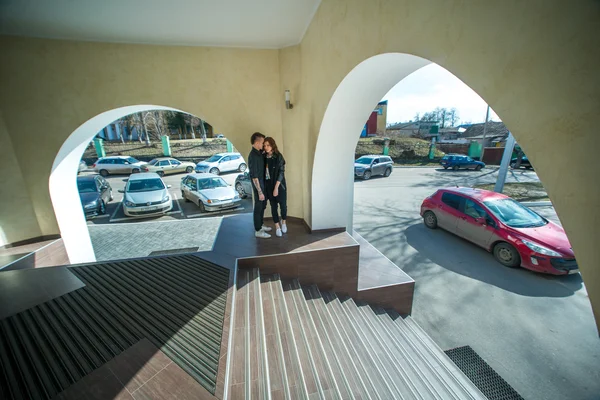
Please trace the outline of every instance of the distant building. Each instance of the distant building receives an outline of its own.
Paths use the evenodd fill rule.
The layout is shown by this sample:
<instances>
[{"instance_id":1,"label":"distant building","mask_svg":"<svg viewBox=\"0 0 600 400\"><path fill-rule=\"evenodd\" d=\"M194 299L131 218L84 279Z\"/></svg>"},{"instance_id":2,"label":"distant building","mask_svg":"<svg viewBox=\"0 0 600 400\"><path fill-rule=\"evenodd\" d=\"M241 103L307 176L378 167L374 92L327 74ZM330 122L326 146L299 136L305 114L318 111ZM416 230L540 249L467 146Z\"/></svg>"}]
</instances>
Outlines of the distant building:
<instances>
[{"instance_id":1,"label":"distant building","mask_svg":"<svg viewBox=\"0 0 600 400\"><path fill-rule=\"evenodd\" d=\"M508 137L509 132L505 125L501 122L489 121L488 124L485 139L483 137L485 123L472 124L462 133L461 138L465 138L471 141L476 141L486 147L503 147Z\"/></svg>"},{"instance_id":2,"label":"distant building","mask_svg":"<svg viewBox=\"0 0 600 400\"><path fill-rule=\"evenodd\" d=\"M386 136L387 114L387 106L388 102L386 100L378 103L376 107L369 117L361 133L360 137L368 137L380 135L381 136Z\"/></svg>"}]
</instances>

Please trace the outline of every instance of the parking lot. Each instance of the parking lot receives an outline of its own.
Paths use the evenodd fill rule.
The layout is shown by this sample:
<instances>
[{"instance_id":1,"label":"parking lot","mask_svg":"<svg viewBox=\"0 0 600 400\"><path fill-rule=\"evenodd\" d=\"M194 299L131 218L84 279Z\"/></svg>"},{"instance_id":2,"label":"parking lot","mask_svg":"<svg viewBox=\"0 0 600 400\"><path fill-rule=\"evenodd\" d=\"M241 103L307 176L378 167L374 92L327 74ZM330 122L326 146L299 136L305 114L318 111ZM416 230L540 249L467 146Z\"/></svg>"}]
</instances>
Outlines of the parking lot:
<instances>
[{"instance_id":1,"label":"parking lot","mask_svg":"<svg viewBox=\"0 0 600 400\"><path fill-rule=\"evenodd\" d=\"M180 185L181 179L188 174L183 173L163 176L163 180L166 185L172 185L168 192L172 195L173 209L164 216L156 217L129 217L124 215L122 206L123 194L117 191L124 189L129 175L109 175L106 179L112 187L114 199L106 205L106 214L98 216L92 219L88 220L88 224L126 223L130 222L153 221L166 221L187 219L194 218L204 218L243 212L250 212L252 209L252 202L251 198L243 199L240 207L231 210L227 210L220 212L201 212L197 205L191 202L186 202L182 199ZM233 186L237 177L239 172L221 174L221 177L229 184ZM80 176L95 173L90 171L81 172Z\"/></svg>"},{"instance_id":2,"label":"parking lot","mask_svg":"<svg viewBox=\"0 0 600 400\"><path fill-rule=\"evenodd\" d=\"M496 261L492 254L477 246L441 229L431 230L425 227L419 214L421 201L441 187L495 182L498 168L486 168L481 171L447 171L436 168L395 168L389 178L374 177L367 181L356 180L354 199L354 229L416 281L412 316L444 350L469 345L526 399L597 399L600 392L600 347L591 307L584 284L579 274L564 276L548 276L521 269L506 268ZM537 181L539 177L532 171L510 169L507 182ZM552 207L535 207L535 211L559 224L559 219Z\"/></svg>"}]
</instances>

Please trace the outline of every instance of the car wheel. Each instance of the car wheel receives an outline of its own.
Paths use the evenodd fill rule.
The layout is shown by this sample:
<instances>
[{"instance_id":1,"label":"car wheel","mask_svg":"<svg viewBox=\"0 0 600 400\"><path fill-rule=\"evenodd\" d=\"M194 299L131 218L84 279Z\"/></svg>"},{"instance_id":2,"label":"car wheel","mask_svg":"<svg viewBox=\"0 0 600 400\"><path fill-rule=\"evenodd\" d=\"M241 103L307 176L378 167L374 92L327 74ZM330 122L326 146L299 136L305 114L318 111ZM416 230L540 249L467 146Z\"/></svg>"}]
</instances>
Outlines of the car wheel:
<instances>
[{"instance_id":1,"label":"car wheel","mask_svg":"<svg viewBox=\"0 0 600 400\"><path fill-rule=\"evenodd\" d=\"M451 168L455 171L458 171L459 170L459 166L457 165L455 165Z\"/></svg>"},{"instance_id":2,"label":"car wheel","mask_svg":"<svg viewBox=\"0 0 600 400\"><path fill-rule=\"evenodd\" d=\"M105 204L103 200L100 200L100 202L98 208L98 214L100 215L104 215L106 212L106 208Z\"/></svg>"},{"instance_id":3,"label":"car wheel","mask_svg":"<svg viewBox=\"0 0 600 400\"><path fill-rule=\"evenodd\" d=\"M511 163L510 166L513 170L514 169L516 168L516 163Z\"/></svg>"},{"instance_id":4,"label":"car wheel","mask_svg":"<svg viewBox=\"0 0 600 400\"><path fill-rule=\"evenodd\" d=\"M384 173L384 177L388 177L390 176L392 172L392 168L387 168L385 172Z\"/></svg>"},{"instance_id":5,"label":"car wheel","mask_svg":"<svg viewBox=\"0 0 600 400\"><path fill-rule=\"evenodd\" d=\"M209 173L216 175L219 175L220 173L219 169L215 167L215 168L210 169Z\"/></svg>"},{"instance_id":6,"label":"car wheel","mask_svg":"<svg viewBox=\"0 0 600 400\"><path fill-rule=\"evenodd\" d=\"M205 207L204 206L204 205L200 199L198 205L201 213L205 213L206 211Z\"/></svg>"},{"instance_id":7,"label":"car wheel","mask_svg":"<svg viewBox=\"0 0 600 400\"><path fill-rule=\"evenodd\" d=\"M186 168L186 173L191 173L193 171L193 167L190 166Z\"/></svg>"},{"instance_id":8,"label":"car wheel","mask_svg":"<svg viewBox=\"0 0 600 400\"><path fill-rule=\"evenodd\" d=\"M371 171L365 171L363 175L363 180L369 180L372 174Z\"/></svg>"},{"instance_id":9,"label":"car wheel","mask_svg":"<svg viewBox=\"0 0 600 400\"><path fill-rule=\"evenodd\" d=\"M493 253L495 257L499 262L505 266L513 268L520 266L521 262L520 256L517 250L511 245L505 242L501 242L496 244L494 248Z\"/></svg>"},{"instance_id":10,"label":"car wheel","mask_svg":"<svg viewBox=\"0 0 600 400\"><path fill-rule=\"evenodd\" d=\"M442 167L445 169L443 170L447 170L448 167L446 166Z\"/></svg>"},{"instance_id":11,"label":"car wheel","mask_svg":"<svg viewBox=\"0 0 600 400\"><path fill-rule=\"evenodd\" d=\"M243 186L242 184L238 182L235 186L235 188L241 198L246 198L246 195L244 191Z\"/></svg>"},{"instance_id":12,"label":"car wheel","mask_svg":"<svg viewBox=\"0 0 600 400\"><path fill-rule=\"evenodd\" d=\"M165 175L164 171L157 171L156 173L161 177L163 177Z\"/></svg>"},{"instance_id":13,"label":"car wheel","mask_svg":"<svg viewBox=\"0 0 600 400\"><path fill-rule=\"evenodd\" d=\"M240 164L238 170L240 171L238 172L243 172L247 169L247 165L245 163L241 163L243 164Z\"/></svg>"},{"instance_id":14,"label":"car wheel","mask_svg":"<svg viewBox=\"0 0 600 400\"><path fill-rule=\"evenodd\" d=\"M108 171L104 169L101 169L99 172L101 176L105 177L109 175Z\"/></svg>"},{"instance_id":15,"label":"car wheel","mask_svg":"<svg viewBox=\"0 0 600 400\"><path fill-rule=\"evenodd\" d=\"M475 168L476 171L479 171L483 168L482 167L481 165L477 165Z\"/></svg>"},{"instance_id":16,"label":"car wheel","mask_svg":"<svg viewBox=\"0 0 600 400\"><path fill-rule=\"evenodd\" d=\"M134 168L133 170L132 168L132 173L139 173L140 171L140 169L138 168Z\"/></svg>"},{"instance_id":17,"label":"car wheel","mask_svg":"<svg viewBox=\"0 0 600 400\"><path fill-rule=\"evenodd\" d=\"M426 211L423 217L425 226L431 229L436 229L437 227L437 218L433 212L431 211Z\"/></svg>"},{"instance_id":18,"label":"car wheel","mask_svg":"<svg viewBox=\"0 0 600 400\"><path fill-rule=\"evenodd\" d=\"M182 198L183 198L185 202L190 202L190 200L185 196L185 192L183 191L181 192Z\"/></svg>"}]
</instances>

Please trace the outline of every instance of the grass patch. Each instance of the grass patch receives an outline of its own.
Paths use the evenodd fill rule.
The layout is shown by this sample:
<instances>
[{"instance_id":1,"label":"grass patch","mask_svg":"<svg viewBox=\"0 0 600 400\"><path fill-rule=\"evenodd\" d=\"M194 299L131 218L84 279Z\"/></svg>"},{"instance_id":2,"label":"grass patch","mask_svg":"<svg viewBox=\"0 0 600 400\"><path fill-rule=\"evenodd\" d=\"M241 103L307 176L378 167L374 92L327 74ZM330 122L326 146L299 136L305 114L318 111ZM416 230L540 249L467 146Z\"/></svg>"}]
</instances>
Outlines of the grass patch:
<instances>
[{"instance_id":1,"label":"grass patch","mask_svg":"<svg viewBox=\"0 0 600 400\"><path fill-rule=\"evenodd\" d=\"M544 187L541 182L512 182L510 183L505 183L503 193L504 194L518 201L548 201L550 200ZM478 184L472 187L482 189L493 191L495 186L494 182L489 184Z\"/></svg>"}]
</instances>

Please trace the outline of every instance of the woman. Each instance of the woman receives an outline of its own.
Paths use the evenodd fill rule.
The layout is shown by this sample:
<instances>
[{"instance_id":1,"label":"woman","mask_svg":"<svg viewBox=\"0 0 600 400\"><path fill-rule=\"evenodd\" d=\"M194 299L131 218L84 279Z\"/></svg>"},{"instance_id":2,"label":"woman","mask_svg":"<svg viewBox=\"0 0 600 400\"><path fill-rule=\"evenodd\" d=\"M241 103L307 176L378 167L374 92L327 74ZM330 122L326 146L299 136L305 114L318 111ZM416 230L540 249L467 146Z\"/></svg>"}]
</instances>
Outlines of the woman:
<instances>
[{"instance_id":1,"label":"woman","mask_svg":"<svg viewBox=\"0 0 600 400\"><path fill-rule=\"evenodd\" d=\"M265 163L265 182L267 197L271 206L272 217L276 228L276 236L280 237L287 232L286 218L287 216L287 198L285 176L285 161L278 149L275 141L271 136L264 139ZM278 204L281 210L281 222L278 213Z\"/></svg>"}]
</instances>

